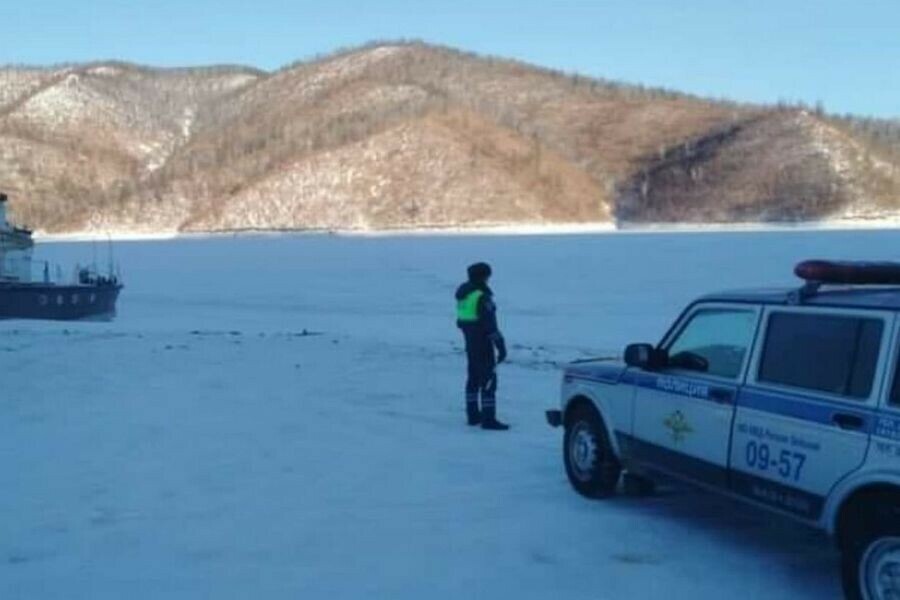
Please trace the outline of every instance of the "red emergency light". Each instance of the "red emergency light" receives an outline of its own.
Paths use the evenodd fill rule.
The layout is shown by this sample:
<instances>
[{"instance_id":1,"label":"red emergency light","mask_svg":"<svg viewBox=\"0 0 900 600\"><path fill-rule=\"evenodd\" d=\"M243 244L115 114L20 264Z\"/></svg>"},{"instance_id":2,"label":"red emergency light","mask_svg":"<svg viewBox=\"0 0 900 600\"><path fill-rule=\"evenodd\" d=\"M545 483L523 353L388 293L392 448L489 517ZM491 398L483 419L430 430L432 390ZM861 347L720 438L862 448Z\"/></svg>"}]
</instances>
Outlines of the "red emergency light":
<instances>
[{"instance_id":1,"label":"red emergency light","mask_svg":"<svg viewBox=\"0 0 900 600\"><path fill-rule=\"evenodd\" d=\"M794 271L797 276L809 283L828 284L873 285L883 285L900 284L900 263L890 262L844 261L815 260L806 260L796 265Z\"/></svg>"}]
</instances>

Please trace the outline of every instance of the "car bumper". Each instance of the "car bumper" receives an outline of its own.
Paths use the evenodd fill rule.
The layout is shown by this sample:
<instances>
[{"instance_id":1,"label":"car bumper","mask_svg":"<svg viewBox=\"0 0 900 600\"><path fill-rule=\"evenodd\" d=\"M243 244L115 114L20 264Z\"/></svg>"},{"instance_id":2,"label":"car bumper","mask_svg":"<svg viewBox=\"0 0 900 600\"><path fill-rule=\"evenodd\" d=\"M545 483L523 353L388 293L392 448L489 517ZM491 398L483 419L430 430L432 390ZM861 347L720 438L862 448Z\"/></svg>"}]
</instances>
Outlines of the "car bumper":
<instances>
[{"instance_id":1,"label":"car bumper","mask_svg":"<svg viewBox=\"0 0 900 600\"><path fill-rule=\"evenodd\" d=\"M560 410L547 410L545 414L548 424L553 427L559 427L562 423L562 414Z\"/></svg>"}]
</instances>

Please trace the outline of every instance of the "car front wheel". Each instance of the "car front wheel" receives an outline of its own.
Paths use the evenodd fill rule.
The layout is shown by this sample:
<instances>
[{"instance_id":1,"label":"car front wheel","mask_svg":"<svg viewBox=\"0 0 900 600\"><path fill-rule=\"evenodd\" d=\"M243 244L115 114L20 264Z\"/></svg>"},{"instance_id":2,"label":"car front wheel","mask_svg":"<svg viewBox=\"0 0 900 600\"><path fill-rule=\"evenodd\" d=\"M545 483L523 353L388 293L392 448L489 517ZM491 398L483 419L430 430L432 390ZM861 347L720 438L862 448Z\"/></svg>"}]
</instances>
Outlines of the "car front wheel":
<instances>
[{"instance_id":1,"label":"car front wheel","mask_svg":"<svg viewBox=\"0 0 900 600\"><path fill-rule=\"evenodd\" d=\"M843 574L845 593L848 598L855 600L891 600L900 598L900 530L894 529L891 534L877 534L873 533L857 539L845 551L843 558Z\"/></svg>"},{"instance_id":2,"label":"car front wheel","mask_svg":"<svg viewBox=\"0 0 900 600\"><path fill-rule=\"evenodd\" d=\"M592 498L600 498L609 496L614 492L621 473L621 466L613 451L601 418L592 407L582 406L575 409L573 414L566 421L563 452L567 475L572 486L582 495Z\"/></svg>"}]
</instances>

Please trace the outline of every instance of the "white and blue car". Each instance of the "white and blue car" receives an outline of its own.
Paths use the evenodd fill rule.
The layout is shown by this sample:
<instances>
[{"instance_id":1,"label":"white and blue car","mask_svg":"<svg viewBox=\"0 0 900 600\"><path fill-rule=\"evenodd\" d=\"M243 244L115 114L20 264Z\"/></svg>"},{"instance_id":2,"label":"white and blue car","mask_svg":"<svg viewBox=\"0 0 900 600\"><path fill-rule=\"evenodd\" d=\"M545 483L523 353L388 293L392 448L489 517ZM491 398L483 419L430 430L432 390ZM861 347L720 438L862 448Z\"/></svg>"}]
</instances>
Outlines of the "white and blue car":
<instances>
[{"instance_id":1,"label":"white and blue car","mask_svg":"<svg viewBox=\"0 0 900 600\"><path fill-rule=\"evenodd\" d=\"M841 550L844 588L848 598L882 599L900 598L900 285L900 264L806 261L795 270L807 282L801 289L736 292L705 296L689 305L657 345L633 344L625 349L624 362L588 361L570 364L563 374L561 409L546 412L550 424L565 427L563 451L566 472L573 487L587 497L603 497L614 493L623 470L638 481L669 475L742 499L820 527L834 536Z\"/></svg>"}]
</instances>

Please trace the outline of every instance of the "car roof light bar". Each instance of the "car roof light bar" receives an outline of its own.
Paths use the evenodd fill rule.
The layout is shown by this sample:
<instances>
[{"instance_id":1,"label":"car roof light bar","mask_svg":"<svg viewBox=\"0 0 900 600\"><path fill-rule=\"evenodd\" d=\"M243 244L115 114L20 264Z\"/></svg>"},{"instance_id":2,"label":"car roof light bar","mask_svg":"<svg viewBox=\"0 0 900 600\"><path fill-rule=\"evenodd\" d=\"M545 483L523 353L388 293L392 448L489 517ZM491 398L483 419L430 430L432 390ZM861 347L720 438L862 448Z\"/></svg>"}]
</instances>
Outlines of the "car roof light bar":
<instances>
[{"instance_id":1,"label":"car roof light bar","mask_svg":"<svg viewBox=\"0 0 900 600\"><path fill-rule=\"evenodd\" d=\"M900 263L894 262L846 261L836 261L815 259L803 261L795 265L794 274L805 282L802 287L790 295L789 300L793 303L800 303L817 293L823 285L900 285Z\"/></svg>"}]
</instances>

